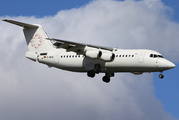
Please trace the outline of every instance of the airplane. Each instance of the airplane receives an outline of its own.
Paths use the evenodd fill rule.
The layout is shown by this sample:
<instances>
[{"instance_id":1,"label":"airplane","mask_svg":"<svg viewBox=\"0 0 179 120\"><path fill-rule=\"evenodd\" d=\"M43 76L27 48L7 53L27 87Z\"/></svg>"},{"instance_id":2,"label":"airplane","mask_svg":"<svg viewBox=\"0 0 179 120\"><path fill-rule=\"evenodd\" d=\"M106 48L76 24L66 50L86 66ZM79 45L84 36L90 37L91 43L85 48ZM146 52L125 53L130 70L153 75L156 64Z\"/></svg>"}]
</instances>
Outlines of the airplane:
<instances>
[{"instance_id":1,"label":"airplane","mask_svg":"<svg viewBox=\"0 0 179 120\"><path fill-rule=\"evenodd\" d=\"M142 74L146 72L150 73L153 72L160 72L159 78L164 78L163 71L175 68L175 64L166 59L159 53L153 50L143 49L121 49L106 47L80 43L63 40L59 39L49 38L44 30L41 25L35 24L29 24L17 21L5 19L3 21L7 22L23 27L23 30L29 51L26 51L25 57L33 61L37 61L50 67L58 68L64 70L75 72L80 72L87 73L87 76L93 78L97 74L101 73L105 73L105 75L102 79L104 82L109 83L111 77L114 77L115 73L120 72L129 72L138 75Z\"/></svg>"}]
</instances>

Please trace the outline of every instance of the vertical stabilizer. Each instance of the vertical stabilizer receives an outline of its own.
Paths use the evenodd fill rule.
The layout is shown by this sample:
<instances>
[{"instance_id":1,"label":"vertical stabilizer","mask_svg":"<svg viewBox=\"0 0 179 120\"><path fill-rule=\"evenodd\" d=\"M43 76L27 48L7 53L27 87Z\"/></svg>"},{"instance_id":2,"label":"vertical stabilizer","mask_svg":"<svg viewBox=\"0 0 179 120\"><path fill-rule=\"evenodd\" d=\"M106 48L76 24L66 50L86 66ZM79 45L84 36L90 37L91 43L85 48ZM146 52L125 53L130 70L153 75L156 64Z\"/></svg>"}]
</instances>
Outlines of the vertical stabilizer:
<instances>
[{"instance_id":1,"label":"vertical stabilizer","mask_svg":"<svg viewBox=\"0 0 179 120\"><path fill-rule=\"evenodd\" d=\"M43 26L38 25L34 25L20 22L11 20L4 19L6 20L2 20L16 25L23 27L23 30L26 40L29 51L34 52L40 52L53 50L54 48L51 42L45 38L49 38L48 37L43 28L41 27Z\"/></svg>"}]
</instances>

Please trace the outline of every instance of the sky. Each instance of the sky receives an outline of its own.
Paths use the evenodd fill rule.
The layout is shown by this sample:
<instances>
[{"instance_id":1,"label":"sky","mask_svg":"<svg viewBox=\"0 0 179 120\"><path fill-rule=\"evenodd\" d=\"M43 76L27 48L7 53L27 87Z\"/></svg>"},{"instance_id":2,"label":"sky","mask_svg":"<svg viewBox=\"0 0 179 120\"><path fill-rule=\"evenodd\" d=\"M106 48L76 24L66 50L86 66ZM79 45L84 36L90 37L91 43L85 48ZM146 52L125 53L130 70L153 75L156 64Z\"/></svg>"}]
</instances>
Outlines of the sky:
<instances>
[{"instance_id":1,"label":"sky","mask_svg":"<svg viewBox=\"0 0 179 120\"><path fill-rule=\"evenodd\" d=\"M23 36L22 28L0 21L0 57L0 110L0 119L7 120L20 120L24 119L29 120L33 119L44 120L50 119L54 120L59 119L83 119L87 120L110 119L114 120L119 119L126 120L130 119L139 120L175 120L179 119L179 100L178 93L179 89L178 84L179 77L177 77L179 61L178 51L179 25L179 1L175 0L125 0L121 1L107 0L89 1L91 0L72 0L50 1L32 0L27 2L20 0L8 0L4 1L0 1L0 19L11 19L29 23L41 24L50 37L69 40L77 42L88 43L97 45L122 48L123 49L151 49L162 53L165 58L175 63L177 68L164 72L165 78L162 80L158 78L159 73L148 73L138 76L128 73L120 73L116 74L109 84L102 83L103 74L97 75L94 79L88 78L86 74L69 72L53 68L50 68L37 62L33 62L25 58L25 52L28 50Z\"/></svg>"}]
</instances>

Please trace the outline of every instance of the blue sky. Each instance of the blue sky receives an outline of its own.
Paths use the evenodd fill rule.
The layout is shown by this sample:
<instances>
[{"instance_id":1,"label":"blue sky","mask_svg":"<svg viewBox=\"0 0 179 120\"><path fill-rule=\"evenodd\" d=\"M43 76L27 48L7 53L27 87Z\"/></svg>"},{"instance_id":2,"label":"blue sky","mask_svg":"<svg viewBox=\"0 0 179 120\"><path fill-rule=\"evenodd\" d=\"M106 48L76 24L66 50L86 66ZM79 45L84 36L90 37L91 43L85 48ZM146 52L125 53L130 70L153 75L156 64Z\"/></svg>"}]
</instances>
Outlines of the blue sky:
<instances>
[{"instance_id":1,"label":"blue sky","mask_svg":"<svg viewBox=\"0 0 179 120\"><path fill-rule=\"evenodd\" d=\"M45 1L37 0L27 1L29 2L22 0L14 0L16 1L10 0L6 0L8 1L0 1L1 8L0 9L1 12L0 15L20 16L32 16L41 17L50 15L55 15L58 11L63 10L79 7L84 5L88 3L91 0L76 0L78 1L72 0L55 0L51 1L47 0Z\"/></svg>"},{"instance_id":2,"label":"blue sky","mask_svg":"<svg viewBox=\"0 0 179 120\"><path fill-rule=\"evenodd\" d=\"M29 1L19 0L7 0L3 1L1 0L0 3L0 16L34 16L40 18L46 16L52 16L56 15L58 11L81 7L90 2L90 0L57 0L49 1L33 0ZM162 103L164 107L165 111L169 112L167 113L172 113L174 117L179 118L179 103L178 105L179 98L178 94L179 88L179 77L177 76L179 71L178 64L179 63L175 63L177 68L164 72L165 78L162 80L158 78L159 73L154 73L154 80L153 84L155 88L155 92L156 98L160 100ZM171 21L175 21L175 22L179 23L179 1L177 0L162 0L163 3L173 9L173 14L171 14ZM171 58L166 58L169 59Z\"/></svg>"}]
</instances>

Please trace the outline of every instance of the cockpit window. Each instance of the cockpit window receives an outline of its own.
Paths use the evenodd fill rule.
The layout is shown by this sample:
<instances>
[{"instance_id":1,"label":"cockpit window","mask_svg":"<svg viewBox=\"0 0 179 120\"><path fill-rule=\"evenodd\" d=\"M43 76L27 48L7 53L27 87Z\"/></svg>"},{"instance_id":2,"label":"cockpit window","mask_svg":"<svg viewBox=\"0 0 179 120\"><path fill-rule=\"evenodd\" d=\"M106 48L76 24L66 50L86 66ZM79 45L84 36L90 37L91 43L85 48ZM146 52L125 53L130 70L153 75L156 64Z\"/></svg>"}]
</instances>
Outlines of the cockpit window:
<instances>
[{"instance_id":1,"label":"cockpit window","mask_svg":"<svg viewBox=\"0 0 179 120\"><path fill-rule=\"evenodd\" d=\"M159 57L155 54L154 54L154 58Z\"/></svg>"},{"instance_id":2,"label":"cockpit window","mask_svg":"<svg viewBox=\"0 0 179 120\"><path fill-rule=\"evenodd\" d=\"M161 55L158 55L158 57L163 58L165 58Z\"/></svg>"},{"instance_id":3,"label":"cockpit window","mask_svg":"<svg viewBox=\"0 0 179 120\"><path fill-rule=\"evenodd\" d=\"M153 58L159 57L160 58L165 58L161 55L154 54L150 54L150 57Z\"/></svg>"}]
</instances>

